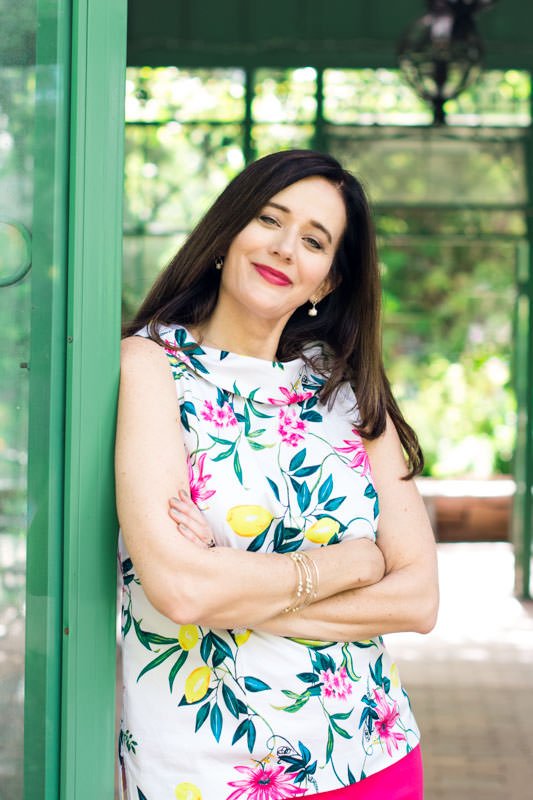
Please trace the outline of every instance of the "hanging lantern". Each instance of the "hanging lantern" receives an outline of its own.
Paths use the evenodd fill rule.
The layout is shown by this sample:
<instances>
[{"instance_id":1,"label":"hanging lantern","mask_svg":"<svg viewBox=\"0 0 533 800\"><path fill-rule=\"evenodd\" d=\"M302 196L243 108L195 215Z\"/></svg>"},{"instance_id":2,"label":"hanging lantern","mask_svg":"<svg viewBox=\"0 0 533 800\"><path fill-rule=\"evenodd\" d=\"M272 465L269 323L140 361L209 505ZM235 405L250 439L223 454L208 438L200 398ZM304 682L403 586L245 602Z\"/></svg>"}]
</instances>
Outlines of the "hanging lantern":
<instances>
[{"instance_id":1,"label":"hanging lantern","mask_svg":"<svg viewBox=\"0 0 533 800\"><path fill-rule=\"evenodd\" d=\"M482 70L483 46L481 38L476 28L475 17L478 12L493 5L497 0L426 0L427 13L414 22L400 42L398 53L399 65L406 80L423 99L432 105L435 125L445 124L444 103L456 97L478 78Z\"/></svg>"}]
</instances>

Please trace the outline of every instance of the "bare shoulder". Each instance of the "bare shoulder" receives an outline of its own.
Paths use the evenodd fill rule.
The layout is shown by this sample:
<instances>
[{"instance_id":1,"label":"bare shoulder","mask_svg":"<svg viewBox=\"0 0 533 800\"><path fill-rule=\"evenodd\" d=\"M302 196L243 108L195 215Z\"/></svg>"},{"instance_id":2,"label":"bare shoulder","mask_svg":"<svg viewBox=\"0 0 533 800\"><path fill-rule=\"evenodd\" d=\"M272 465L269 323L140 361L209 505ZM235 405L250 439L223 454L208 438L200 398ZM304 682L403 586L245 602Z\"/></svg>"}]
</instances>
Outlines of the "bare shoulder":
<instances>
[{"instance_id":1,"label":"bare shoulder","mask_svg":"<svg viewBox=\"0 0 533 800\"><path fill-rule=\"evenodd\" d=\"M390 477L400 478L406 474L407 466L399 436L391 417L387 414L385 431L378 437L370 440L365 439L365 446L373 469L381 475L383 472Z\"/></svg>"},{"instance_id":2,"label":"bare shoulder","mask_svg":"<svg viewBox=\"0 0 533 800\"><path fill-rule=\"evenodd\" d=\"M132 370L149 365L164 365L168 368L168 361L163 349L157 342L143 336L134 335L129 337L122 339L121 344L120 357L121 369Z\"/></svg>"},{"instance_id":3,"label":"bare shoulder","mask_svg":"<svg viewBox=\"0 0 533 800\"><path fill-rule=\"evenodd\" d=\"M161 384L173 385L172 375L168 358L163 348L156 341L140 336L131 336L122 340L120 357L121 379L121 385L127 384L131 381L149 385L155 382L160 388Z\"/></svg>"}]
</instances>

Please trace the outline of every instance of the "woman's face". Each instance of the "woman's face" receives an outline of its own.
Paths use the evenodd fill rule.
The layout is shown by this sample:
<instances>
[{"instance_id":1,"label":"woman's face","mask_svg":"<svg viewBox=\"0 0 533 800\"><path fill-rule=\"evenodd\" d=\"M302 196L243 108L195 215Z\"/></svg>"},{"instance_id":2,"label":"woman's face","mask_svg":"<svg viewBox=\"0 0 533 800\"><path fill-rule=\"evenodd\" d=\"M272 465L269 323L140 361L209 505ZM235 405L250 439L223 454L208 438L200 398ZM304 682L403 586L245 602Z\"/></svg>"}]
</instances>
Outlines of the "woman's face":
<instances>
[{"instance_id":1,"label":"woman's face","mask_svg":"<svg viewBox=\"0 0 533 800\"><path fill-rule=\"evenodd\" d=\"M308 302L311 297L319 301L334 287L329 285L328 275L346 224L345 205L339 190L323 177L310 177L288 186L273 197L235 238L227 251L222 272L219 302L272 321L287 320L297 307Z\"/></svg>"}]
</instances>

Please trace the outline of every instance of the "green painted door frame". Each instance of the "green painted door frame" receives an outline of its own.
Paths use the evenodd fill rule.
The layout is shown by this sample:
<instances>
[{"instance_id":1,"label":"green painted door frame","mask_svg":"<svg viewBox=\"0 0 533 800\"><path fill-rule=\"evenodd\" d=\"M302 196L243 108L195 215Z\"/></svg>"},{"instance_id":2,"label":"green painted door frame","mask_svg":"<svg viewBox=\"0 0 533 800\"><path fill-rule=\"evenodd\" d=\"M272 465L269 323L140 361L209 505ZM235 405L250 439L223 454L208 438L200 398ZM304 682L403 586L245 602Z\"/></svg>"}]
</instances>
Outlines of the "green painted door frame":
<instances>
[{"instance_id":1,"label":"green painted door frame","mask_svg":"<svg viewBox=\"0 0 533 800\"><path fill-rule=\"evenodd\" d=\"M36 136L36 172L30 400L29 528L28 541L25 733L25 800L84 800L114 797L116 533L113 484L113 444L119 361L122 238L123 138L127 0L39 0Z\"/></svg>"}]
</instances>

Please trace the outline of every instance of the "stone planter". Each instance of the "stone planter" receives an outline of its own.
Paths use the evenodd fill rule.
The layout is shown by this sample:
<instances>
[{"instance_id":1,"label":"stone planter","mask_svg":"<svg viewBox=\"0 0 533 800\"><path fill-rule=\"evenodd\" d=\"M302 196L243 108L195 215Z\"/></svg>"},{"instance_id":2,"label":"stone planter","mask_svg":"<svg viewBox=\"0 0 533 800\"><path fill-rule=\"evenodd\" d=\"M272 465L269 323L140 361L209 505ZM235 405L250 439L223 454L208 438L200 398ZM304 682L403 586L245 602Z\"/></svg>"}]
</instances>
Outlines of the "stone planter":
<instances>
[{"instance_id":1,"label":"stone planter","mask_svg":"<svg viewBox=\"0 0 533 800\"><path fill-rule=\"evenodd\" d=\"M489 480L449 479L442 480L426 478L417 478L417 483L425 502L437 540L443 542L478 541L510 541L512 507L515 488L514 481L506 476Z\"/></svg>"}]
</instances>

